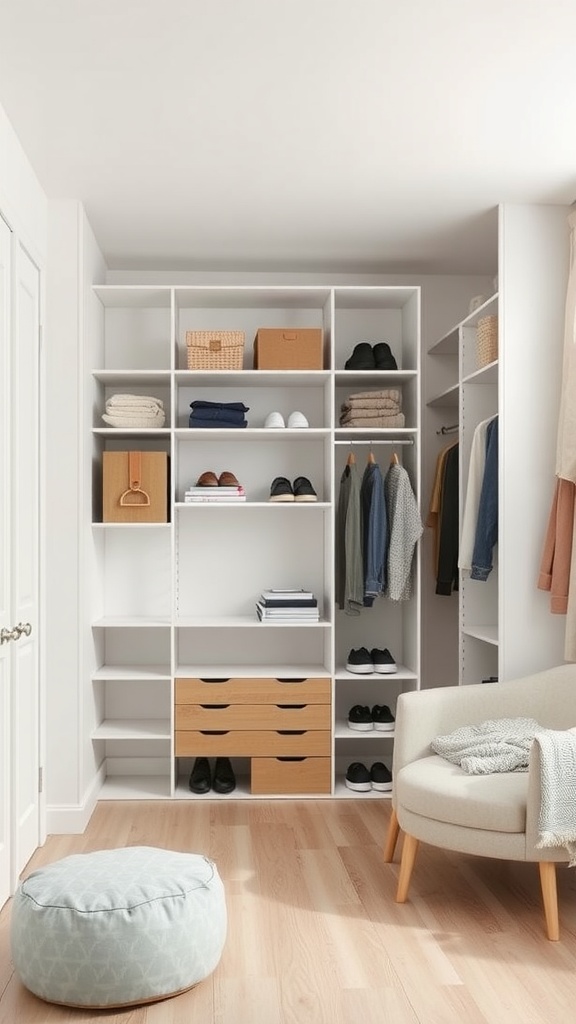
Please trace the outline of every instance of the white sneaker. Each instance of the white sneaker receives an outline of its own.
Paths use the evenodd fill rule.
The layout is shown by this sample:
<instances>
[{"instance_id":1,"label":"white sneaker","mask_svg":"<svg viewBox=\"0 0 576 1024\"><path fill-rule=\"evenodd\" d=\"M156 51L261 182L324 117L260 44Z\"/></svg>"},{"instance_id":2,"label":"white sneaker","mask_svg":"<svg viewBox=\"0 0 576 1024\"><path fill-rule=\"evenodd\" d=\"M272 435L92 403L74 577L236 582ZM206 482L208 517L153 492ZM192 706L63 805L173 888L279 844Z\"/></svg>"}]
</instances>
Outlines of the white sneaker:
<instances>
[{"instance_id":1,"label":"white sneaker","mask_svg":"<svg viewBox=\"0 0 576 1024\"><path fill-rule=\"evenodd\" d=\"M309 423L306 417L299 411L294 411L289 416L287 424L288 428L309 428Z\"/></svg>"},{"instance_id":2,"label":"white sneaker","mask_svg":"<svg viewBox=\"0 0 576 1024\"><path fill-rule=\"evenodd\" d=\"M283 416L278 411L274 411L269 413L264 423L264 427L269 429L272 428L285 428L285 422Z\"/></svg>"}]
</instances>

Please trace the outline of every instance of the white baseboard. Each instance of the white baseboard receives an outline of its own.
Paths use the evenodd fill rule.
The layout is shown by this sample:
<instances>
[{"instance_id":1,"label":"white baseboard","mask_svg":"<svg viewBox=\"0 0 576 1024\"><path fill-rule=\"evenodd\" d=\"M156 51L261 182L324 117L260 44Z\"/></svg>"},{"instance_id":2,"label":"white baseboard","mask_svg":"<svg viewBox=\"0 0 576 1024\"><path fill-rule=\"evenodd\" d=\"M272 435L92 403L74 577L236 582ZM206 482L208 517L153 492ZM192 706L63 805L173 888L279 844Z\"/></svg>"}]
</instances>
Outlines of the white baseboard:
<instances>
[{"instance_id":1,"label":"white baseboard","mask_svg":"<svg viewBox=\"0 0 576 1024\"><path fill-rule=\"evenodd\" d=\"M80 834L84 832L97 803L105 776L105 766L102 765L92 781L91 785L84 797L82 803L74 805L46 805L46 834Z\"/></svg>"}]
</instances>

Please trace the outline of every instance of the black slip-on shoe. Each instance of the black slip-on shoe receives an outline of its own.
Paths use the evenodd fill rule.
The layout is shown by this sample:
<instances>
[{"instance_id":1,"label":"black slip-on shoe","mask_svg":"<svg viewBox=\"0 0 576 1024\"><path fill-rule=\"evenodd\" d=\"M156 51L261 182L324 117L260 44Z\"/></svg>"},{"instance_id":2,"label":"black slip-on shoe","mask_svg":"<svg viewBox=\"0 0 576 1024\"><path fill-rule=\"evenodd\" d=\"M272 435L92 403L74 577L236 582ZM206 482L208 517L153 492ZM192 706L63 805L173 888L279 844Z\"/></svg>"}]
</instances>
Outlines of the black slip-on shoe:
<instances>
[{"instance_id":1,"label":"black slip-on shoe","mask_svg":"<svg viewBox=\"0 0 576 1024\"><path fill-rule=\"evenodd\" d=\"M396 370L398 369L396 360L391 351L390 346L386 343L379 343L373 346L373 351L375 362L375 368L378 370Z\"/></svg>"},{"instance_id":2,"label":"black slip-on shoe","mask_svg":"<svg viewBox=\"0 0 576 1024\"><path fill-rule=\"evenodd\" d=\"M232 792L236 786L236 779L229 757L216 757L213 780L213 788L216 793L225 794Z\"/></svg>"},{"instance_id":3,"label":"black slip-on shoe","mask_svg":"<svg viewBox=\"0 0 576 1024\"><path fill-rule=\"evenodd\" d=\"M199 757L195 760L189 780L189 787L191 791L197 794L204 794L210 791L211 787L211 775L209 762L206 757Z\"/></svg>"},{"instance_id":4,"label":"black slip-on shoe","mask_svg":"<svg viewBox=\"0 0 576 1024\"><path fill-rule=\"evenodd\" d=\"M347 671L359 674L374 673L374 667L371 655L365 647L356 650L352 649L349 653L346 665Z\"/></svg>"},{"instance_id":5,"label":"black slip-on shoe","mask_svg":"<svg viewBox=\"0 0 576 1024\"><path fill-rule=\"evenodd\" d=\"M292 486L289 480L284 477L276 477L271 483L269 501L274 502L290 502L294 501L294 494Z\"/></svg>"},{"instance_id":6,"label":"black slip-on shoe","mask_svg":"<svg viewBox=\"0 0 576 1024\"><path fill-rule=\"evenodd\" d=\"M370 772L364 764L359 762L350 763L346 773L345 780L346 787L354 791L361 792L371 791L372 786L371 776Z\"/></svg>"},{"instance_id":7,"label":"black slip-on shoe","mask_svg":"<svg viewBox=\"0 0 576 1024\"><path fill-rule=\"evenodd\" d=\"M374 726L372 715L368 706L355 705L350 709L348 717L348 727L354 730L363 732L372 730Z\"/></svg>"},{"instance_id":8,"label":"black slip-on shoe","mask_svg":"<svg viewBox=\"0 0 576 1024\"><path fill-rule=\"evenodd\" d=\"M393 731L395 724L395 719L389 707L387 706L374 705L371 711L371 717L375 730L386 732Z\"/></svg>"},{"instance_id":9,"label":"black slip-on shoe","mask_svg":"<svg viewBox=\"0 0 576 1024\"><path fill-rule=\"evenodd\" d=\"M389 650L387 649L372 649L371 656L374 667L374 671L381 674L395 673L397 670L397 666Z\"/></svg>"},{"instance_id":10,"label":"black slip-on shoe","mask_svg":"<svg viewBox=\"0 0 576 1024\"><path fill-rule=\"evenodd\" d=\"M317 495L309 479L300 475L294 480L293 484L294 500L298 502L313 502L317 501Z\"/></svg>"},{"instance_id":11,"label":"black slip-on shoe","mask_svg":"<svg viewBox=\"0 0 576 1024\"><path fill-rule=\"evenodd\" d=\"M369 343L358 343L355 347L351 355L345 363L345 369L350 370L372 370L376 368L374 353L372 347Z\"/></svg>"},{"instance_id":12,"label":"black slip-on shoe","mask_svg":"<svg viewBox=\"0 0 576 1024\"><path fill-rule=\"evenodd\" d=\"M392 790L392 775L389 769L381 762L375 762L371 767L370 772L371 788L381 792L388 792Z\"/></svg>"}]
</instances>

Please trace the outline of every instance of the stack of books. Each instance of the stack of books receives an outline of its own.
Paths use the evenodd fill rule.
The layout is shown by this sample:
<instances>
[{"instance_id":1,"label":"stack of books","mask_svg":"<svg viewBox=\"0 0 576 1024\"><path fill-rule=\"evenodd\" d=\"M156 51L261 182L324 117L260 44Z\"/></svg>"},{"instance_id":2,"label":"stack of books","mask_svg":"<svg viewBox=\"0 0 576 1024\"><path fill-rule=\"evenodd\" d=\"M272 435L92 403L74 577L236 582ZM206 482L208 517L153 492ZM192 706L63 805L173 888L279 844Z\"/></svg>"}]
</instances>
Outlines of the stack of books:
<instances>
[{"instance_id":1,"label":"stack of books","mask_svg":"<svg viewBox=\"0 0 576 1024\"><path fill-rule=\"evenodd\" d=\"M204 502L208 503L237 502L241 502L246 501L246 496L244 488L241 484L237 486L219 486L215 487L197 486L192 486L185 491L184 498L185 503Z\"/></svg>"},{"instance_id":2,"label":"stack of books","mask_svg":"<svg viewBox=\"0 0 576 1024\"><path fill-rule=\"evenodd\" d=\"M319 621L319 612L317 600L312 592L299 589L274 589L270 590L264 590L256 604L256 609L259 620L264 623L310 623Z\"/></svg>"}]
</instances>

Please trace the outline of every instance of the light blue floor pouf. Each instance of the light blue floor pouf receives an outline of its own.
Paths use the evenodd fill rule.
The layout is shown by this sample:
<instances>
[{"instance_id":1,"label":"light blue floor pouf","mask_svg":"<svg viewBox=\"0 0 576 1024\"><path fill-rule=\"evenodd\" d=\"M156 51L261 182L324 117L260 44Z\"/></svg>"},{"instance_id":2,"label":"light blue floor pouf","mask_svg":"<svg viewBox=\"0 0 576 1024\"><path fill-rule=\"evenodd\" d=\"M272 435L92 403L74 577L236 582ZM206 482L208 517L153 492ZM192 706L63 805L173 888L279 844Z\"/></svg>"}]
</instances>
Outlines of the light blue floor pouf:
<instances>
[{"instance_id":1,"label":"light blue floor pouf","mask_svg":"<svg viewBox=\"0 0 576 1024\"><path fill-rule=\"evenodd\" d=\"M227 919L224 889L215 864L204 856L148 847L131 847L69 856L33 872L19 887L13 899L11 922L12 961L23 984L34 994L50 1002L79 1007L108 1008L154 1001L182 992L208 976L219 963L226 937Z\"/></svg>"}]
</instances>

